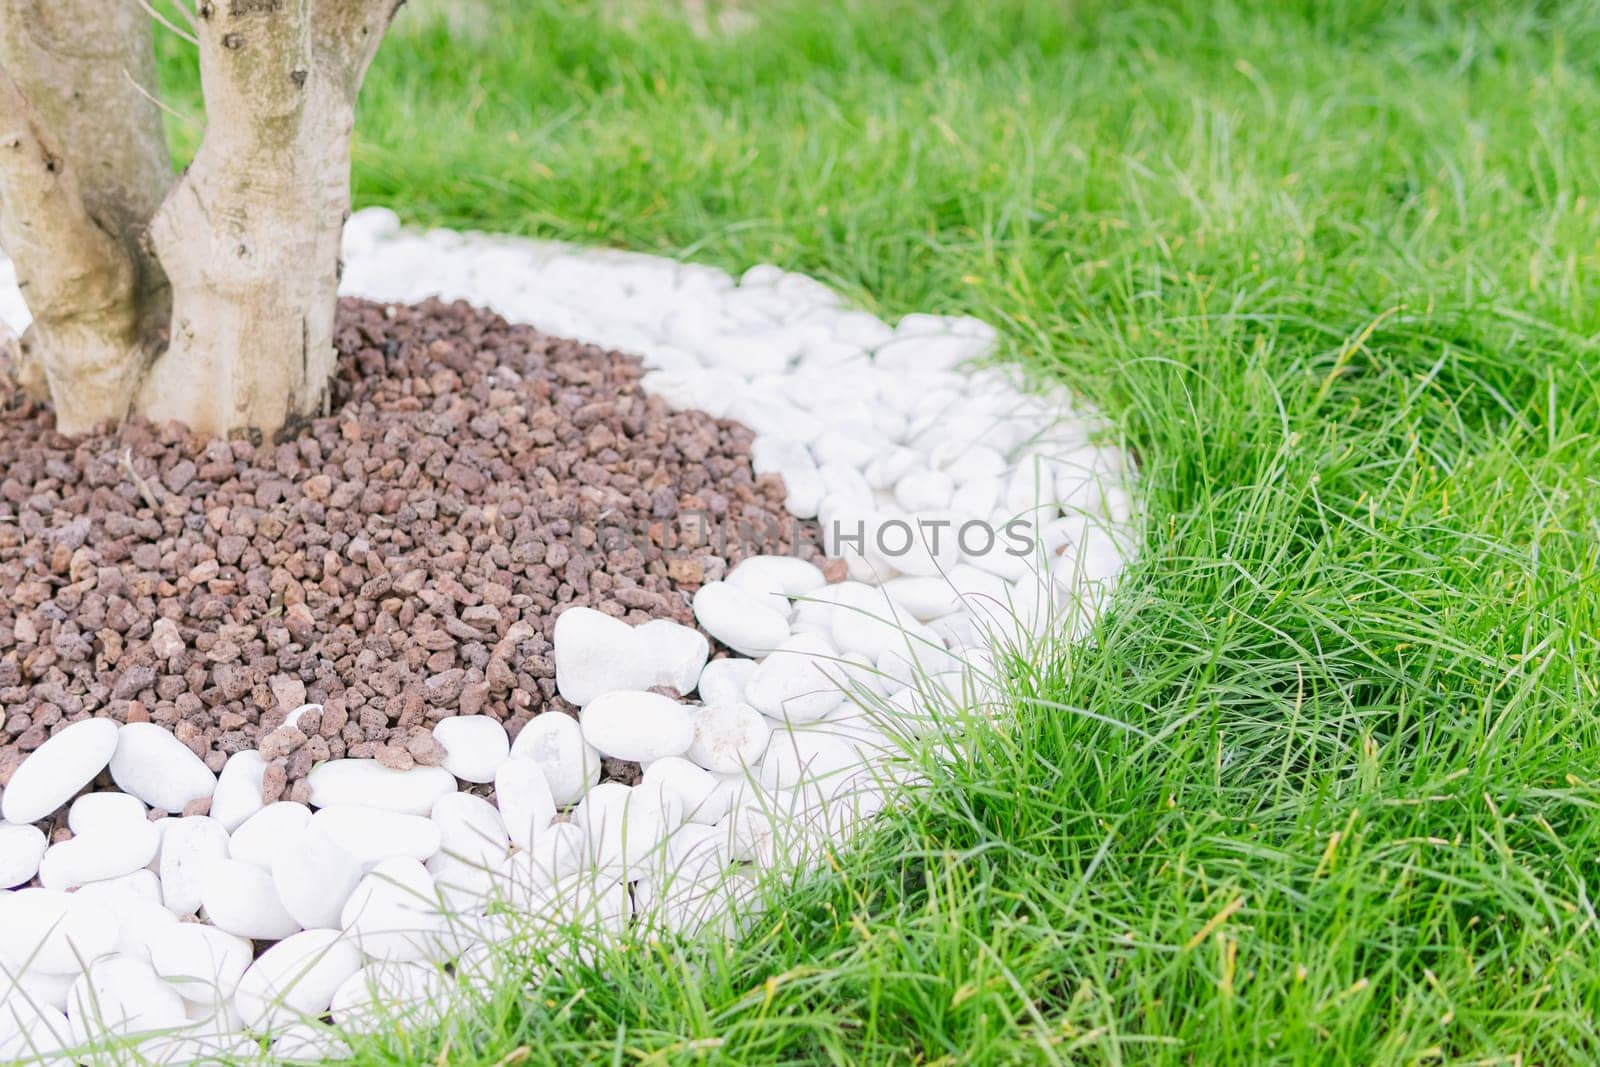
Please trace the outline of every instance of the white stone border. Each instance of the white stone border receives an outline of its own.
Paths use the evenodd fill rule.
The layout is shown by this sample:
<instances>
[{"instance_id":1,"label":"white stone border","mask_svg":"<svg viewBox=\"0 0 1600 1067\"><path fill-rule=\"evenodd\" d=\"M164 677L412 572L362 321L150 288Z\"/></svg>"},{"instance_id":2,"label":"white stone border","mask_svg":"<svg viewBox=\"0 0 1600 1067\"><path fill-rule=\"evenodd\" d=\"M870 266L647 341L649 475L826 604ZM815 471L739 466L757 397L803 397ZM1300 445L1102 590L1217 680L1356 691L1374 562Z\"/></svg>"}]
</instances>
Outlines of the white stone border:
<instances>
[{"instance_id":1,"label":"white stone border","mask_svg":"<svg viewBox=\"0 0 1600 1067\"><path fill-rule=\"evenodd\" d=\"M993 654L1049 629L1075 631L1091 621L1131 549L1129 464L1091 411L1022 389L1013 373L980 363L996 342L993 329L974 319L910 314L891 327L811 278L760 265L741 276L666 259L482 234L403 231L390 211L369 208L348 224L343 292L389 303L460 297L547 332L641 355L646 389L673 404L740 421L755 429L755 468L783 476L792 514L821 522L829 553L847 558L850 580L829 586L814 565L761 555L700 589L692 605L701 627L739 655L715 661L701 633L663 620L635 628L587 607L563 612L554 636L558 685L581 715L537 717L513 743L490 717L447 718L435 730L449 757L443 767L391 772L368 760L335 760L312 771L310 804L260 804L261 757L240 752L217 777L161 727L92 720L60 731L23 763L0 801L0 910L0 1061L95 1042L93 1060L180 1063L220 1054L251 1056L267 1038L275 1060L338 1056L342 1043L316 1020L354 1029L399 1017L425 1025L458 996L492 983L509 941L558 963L614 937L731 931L756 901L754 874L795 869L850 838L912 775L908 750L951 743L968 723L996 712ZM19 333L28 322L9 263L0 257L0 320ZM601 753L645 764L641 786L597 785ZM72 840L48 846L33 823L71 802ZM171 811L209 795L211 815L147 821L146 805ZM122 792L74 796L107 766ZM459 791L461 782L496 784L496 804ZM647 692L662 685L697 704ZM38 877L45 888L6 891Z\"/></svg>"}]
</instances>

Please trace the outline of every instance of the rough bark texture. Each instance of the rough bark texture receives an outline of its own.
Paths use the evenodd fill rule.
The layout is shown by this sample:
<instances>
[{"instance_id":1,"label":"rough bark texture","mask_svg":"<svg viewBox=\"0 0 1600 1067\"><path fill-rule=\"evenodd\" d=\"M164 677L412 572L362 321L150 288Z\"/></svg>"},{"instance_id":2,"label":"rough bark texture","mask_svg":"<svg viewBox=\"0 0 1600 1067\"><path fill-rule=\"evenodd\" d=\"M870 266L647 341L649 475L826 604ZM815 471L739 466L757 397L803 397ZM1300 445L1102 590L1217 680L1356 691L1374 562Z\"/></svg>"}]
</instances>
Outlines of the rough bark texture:
<instances>
[{"instance_id":1,"label":"rough bark texture","mask_svg":"<svg viewBox=\"0 0 1600 1067\"><path fill-rule=\"evenodd\" d=\"M134 296L138 303L138 346L130 345L119 330L101 337L95 349L120 349L130 365L124 373L136 380L165 327L167 312L164 275L142 238L173 177L158 105L150 17L132 0L0 0L0 66L27 105L8 109L9 117L26 115L37 136L42 134L73 176L83 210L94 223L121 245L134 274ZM80 341L98 328L95 315L72 315L72 322L55 322L33 309L38 328L24 346L23 380L36 392L46 389L50 376L44 365L48 350ZM119 405L104 408L100 416L116 418L126 413L129 395ZM49 361L58 365L72 357L70 352L51 353ZM88 361L109 368L103 351ZM57 373L57 388L68 387ZM93 408L69 401L65 406Z\"/></svg>"},{"instance_id":2,"label":"rough bark texture","mask_svg":"<svg viewBox=\"0 0 1600 1067\"><path fill-rule=\"evenodd\" d=\"M349 211L350 138L360 83L401 0L198 0L193 19L209 124L190 169L174 185L156 101L149 17L138 0L0 0L0 137L0 243L16 261L35 324L24 343L24 376L47 381L62 430L74 433L133 408L155 420L176 419L204 432L273 431L321 406L333 365L333 331L342 225Z\"/></svg>"},{"instance_id":3,"label":"rough bark texture","mask_svg":"<svg viewBox=\"0 0 1600 1067\"><path fill-rule=\"evenodd\" d=\"M74 170L86 211L105 231L119 237L139 272L142 297L163 287L162 270L139 239L174 180L160 111L150 18L136 0L0 0L0 65L10 73Z\"/></svg>"},{"instance_id":4,"label":"rough bark texture","mask_svg":"<svg viewBox=\"0 0 1600 1067\"><path fill-rule=\"evenodd\" d=\"M156 216L151 235L175 287L170 343L152 369L139 396L138 409L155 419L175 419L216 434L247 428L274 430L296 417L310 415L321 405L335 356L332 340L339 267L339 237L349 209L350 140L359 85L397 3L348 0L202 0L197 18L202 84L210 120L197 157Z\"/></svg>"},{"instance_id":5,"label":"rough bark texture","mask_svg":"<svg viewBox=\"0 0 1600 1067\"><path fill-rule=\"evenodd\" d=\"M59 428L71 434L86 431L103 419L121 419L127 413L142 357L137 271L124 246L96 223L86 209L74 169L6 70L0 69L0 242L15 259L22 291L35 320L22 340L23 383L35 389L41 374L56 405Z\"/></svg>"}]
</instances>

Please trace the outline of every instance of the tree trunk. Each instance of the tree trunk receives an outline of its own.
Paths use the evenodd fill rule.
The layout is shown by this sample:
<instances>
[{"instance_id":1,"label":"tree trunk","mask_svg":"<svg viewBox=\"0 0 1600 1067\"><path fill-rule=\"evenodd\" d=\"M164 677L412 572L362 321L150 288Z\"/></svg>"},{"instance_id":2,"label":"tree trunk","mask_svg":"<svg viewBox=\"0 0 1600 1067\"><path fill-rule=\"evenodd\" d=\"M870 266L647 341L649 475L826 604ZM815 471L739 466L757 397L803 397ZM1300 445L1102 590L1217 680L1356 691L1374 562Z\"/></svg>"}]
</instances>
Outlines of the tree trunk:
<instances>
[{"instance_id":1,"label":"tree trunk","mask_svg":"<svg viewBox=\"0 0 1600 1067\"><path fill-rule=\"evenodd\" d=\"M139 395L138 409L153 419L177 419L198 430L224 434L244 427L269 432L316 411L323 402L334 359L333 337L342 225L349 212L350 138L359 83L398 3L235 0L224 6L202 0L197 23L202 80L209 118L207 133L190 168L156 216L151 236L175 288L169 347L155 363Z\"/></svg>"},{"instance_id":2,"label":"tree trunk","mask_svg":"<svg viewBox=\"0 0 1600 1067\"><path fill-rule=\"evenodd\" d=\"M139 273L142 302L165 287L163 272L141 237L174 180L159 104L151 20L136 0L102 0L96 4L72 0L0 0L0 66L8 70L75 172L85 209L100 227L120 240Z\"/></svg>"},{"instance_id":3,"label":"tree trunk","mask_svg":"<svg viewBox=\"0 0 1600 1067\"><path fill-rule=\"evenodd\" d=\"M27 386L43 380L55 402L58 428L67 433L85 432L102 420L119 420L127 413L142 359L137 271L125 248L89 216L73 169L8 74L0 69L0 242L15 259L19 282L34 320L21 342L22 364L18 375Z\"/></svg>"},{"instance_id":4,"label":"tree trunk","mask_svg":"<svg viewBox=\"0 0 1600 1067\"><path fill-rule=\"evenodd\" d=\"M350 143L357 93L384 33L403 0L198 0L193 19L208 119L206 133L192 165L174 186L156 111L148 16L137 0L0 0L0 71L0 107L0 242L15 259L34 323L24 344L24 378L42 368L62 431L79 432L129 411L221 435L246 430L270 434L321 406L331 374L341 231L349 210Z\"/></svg>"},{"instance_id":5,"label":"tree trunk","mask_svg":"<svg viewBox=\"0 0 1600 1067\"><path fill-rule=\"evenodd\" d=\"M61 429L78 433L102 419L119 419L127 413L135 386L166 322L165 283L161 269L141 239L173 176L156 98L150 19L134 3L85 0L0 0L0 112L6 158L0 158L0 242L15 258L34 323L22 341L20 379L34 393L46 391L55 399Z\"/></svg>"}]
</instances>

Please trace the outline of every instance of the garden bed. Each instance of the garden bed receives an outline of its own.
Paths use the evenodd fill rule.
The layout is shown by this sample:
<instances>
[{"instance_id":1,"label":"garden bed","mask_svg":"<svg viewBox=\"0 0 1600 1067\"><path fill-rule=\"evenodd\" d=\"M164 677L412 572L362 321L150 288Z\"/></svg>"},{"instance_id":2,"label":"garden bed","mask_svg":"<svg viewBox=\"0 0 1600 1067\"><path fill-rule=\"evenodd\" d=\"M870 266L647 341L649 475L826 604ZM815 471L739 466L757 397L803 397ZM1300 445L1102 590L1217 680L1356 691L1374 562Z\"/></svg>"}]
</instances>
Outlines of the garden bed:
<instances>
[{"instance_id":1,"label":"garden bed","mask_svg":"<svg viewBox=\"0 0 1600 1067\"><path fill-rule=\"evenodd\" d=\"M12 1042L31 1050L130 1037L169 1062L272 1044L274 1056L337 1049L320 1024L427 1023L522 952L558 963L599 939L733 930L764 872L794 870L841 847L913 777L908 752L947 745L994 714L994 652L1087 626L1124 563L1131 514L1121 450L1098 441L1095 419L974 363L994 341L981 322L913 314L891 328L807 278L760 267L741 279L669 262L452 233L406 234L380 211L355 218L347 234L350 288L382 302L345 301L330 411L277 442L215 441L137 422L75 441L51 433L48 413L13 394L0 421L0 579L18 592L1 612L0 891L1 950ZM473 296L515 318L599 342L568 341L426 292Z\"/></svg>"},{"instance_id":2,"label":"garden bed","mask_svg":"<svg viewBox=\"0 0 1600 1067\"><path fill-rule=\"evenodd\" d=\"M696 412L675 412L641 392L638 358L546 336L459 303L388 307L350 300L341 307L339 372L331 412L278 443L212 440L138 422L86 439L57 437L45 407L0 396L0 581L10 594L0 605L0 787L56 725L88 715L163 725L218 773L229 755L259 746L269 763L266 801L308 799L304 779L315 762L349 755L401 769L443 761L431 728L448 714L487 714L516 732L533 714L576 711L557 694L550 636L560 609L593 604L634 624L655 617L691 623L690 595L743 557L742 528L771 529L783 553L801 527L784 512L782 482L750 471L750 431ZM323 707L314 730L274 733L289 713L309 702ZM633 781L638 769L616 766L607 774ZM818 557L814 538L799 555Z\"/></svg>"}]
</instances>

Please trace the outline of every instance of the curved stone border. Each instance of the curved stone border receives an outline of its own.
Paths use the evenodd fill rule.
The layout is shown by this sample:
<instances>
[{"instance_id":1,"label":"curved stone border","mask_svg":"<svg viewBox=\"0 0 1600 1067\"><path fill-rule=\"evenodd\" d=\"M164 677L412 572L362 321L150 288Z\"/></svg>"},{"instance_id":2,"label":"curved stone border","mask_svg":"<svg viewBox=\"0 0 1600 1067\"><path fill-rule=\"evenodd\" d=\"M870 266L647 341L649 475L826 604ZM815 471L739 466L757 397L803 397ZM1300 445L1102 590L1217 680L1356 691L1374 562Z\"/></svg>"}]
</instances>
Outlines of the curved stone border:
<instances>
[{"instance_id":1,"label":"curved stone border","mask_svg":"<svg viewBox=\"0 0 1600 1067\"><path fill-rule=\"evenodd\" d=\"M60 731L25 761L0 799L0 849L0 1058L46 1055L67 1046L121 1042L154 1063L254 1052L266 1038L276 1060L338 1056L342 1044L318 1019L351 1028L401 1019L425 1026L456 997L492 985L508 942L558 962L619 935L730 931L756 900L754 873L800 869L821 850L846 842L912 775L908 749L949 742L968 722L997 712L992 654L1050 629L1074 632L1091 620L1130 552L1133 522L1128 464L1095 417L1056 395L1030 394L1004 369L972 366L994 346L993 329L974 319L909 314L892 328L806 276L758 266L741 276L658 258L486 235L403 231L389 211L361 211L347 226L345 292L392 303L458 296L545 331L639 353L649 369L644 386L674 404L741 421L754 429L757 472L782 475L795 519L819 521L829 553L847 559L849 579L830 585L811 563L761 554L700 589L692 605L701 627L736 654L715 660L702 633L664 620L633 627L586 607L564 611L554 634L557 683L581 717L537 716L513 742L493 718L446 718L435 734L450 756L443 767L392 772L370 761L336 760L312 772L312 804L260 804L260 756L241 752L217 779L159 727L92 720ZM178 793L210 796L212 815L147 822L145 804L168 807ZM598 784L600 755L642 762L641 785ZM71 801L72 840L51 845L29 824ZM26 326L7 262L0 259L0 318ZM108 765L122 792L75 796ZM462 783L494 783L494 802L460 791Z\"/></svg>"}]
</instances>

